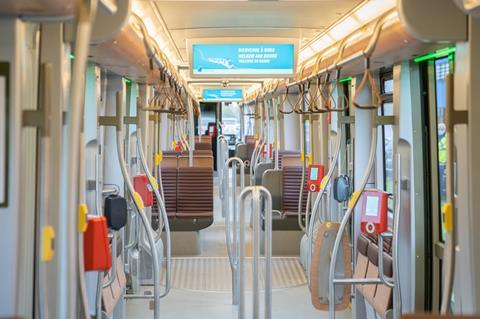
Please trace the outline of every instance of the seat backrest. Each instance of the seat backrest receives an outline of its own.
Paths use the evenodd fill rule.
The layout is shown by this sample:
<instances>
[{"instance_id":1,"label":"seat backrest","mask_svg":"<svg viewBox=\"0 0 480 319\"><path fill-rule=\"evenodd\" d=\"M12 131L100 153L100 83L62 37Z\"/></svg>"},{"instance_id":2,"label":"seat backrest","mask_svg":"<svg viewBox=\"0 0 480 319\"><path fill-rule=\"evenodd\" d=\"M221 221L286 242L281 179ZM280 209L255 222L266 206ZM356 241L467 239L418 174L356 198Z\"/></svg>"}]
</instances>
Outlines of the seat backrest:
<instances>
[{"instance_id":1,"label":"seat backrest","mask_svg":"<svg viewBox=\"0 0 480 319\"><path fill-rule=\"evenodd\" d=\"M193 158L193 167L214 169L213 168L213 156L209 155L194 155ZM185 167L189 167L189 156L187 155L181 155L179 158L178 163L178 167L181 168Z\"/></svg>"},{"instance_id":2,"label":"seat backrest","mask_svg":"<svg viewBox=\"0 0 480 319\"><path fill-rule=\"evenodd\" d=\"M212 143L212 137L208 135L203 135L201 136L200 137L200 142L203 143L207 143L211 145Z\"/></svg>"},{"instance_id":3,"label":"seat backrest","mask_svg":"<svg viewBox=\"0 0 480 319\"><path fill-rule=\"evenodd\" d=\"M197 213L201 214L208 213L213 214L213 168L195 167L180 167L178 170L178 190L177 211L180 213L190 213L194 214Z\"/></svg>"},{"instance_id":4,"label":"seat backrest","mask_svg":"<svg viewBox=\"0 0 480 319\"><path fill-rule=\"evenodd\" d=\"M211 149L205 150L199 150L195 149L193 152L194 157L195 156L199 155L204 156L213 156L213 153ZM187 156L189 155L189 151L182 151L180 154L180 156Z\"/></svg>"},{"instance_id":5,"label":"seat backrest","mask_svg":"<svg viewBox=\"0 0 480 319\"><path fill-rule=\"evenodd\" d=\"M243 160L247 159L248 154L247 149L247 144L237 144L235 152L235 156L240 158Z\"/></svg>"},{"instance_id":6,"label":"seat backrest","mask_svg":"<svg viewBox=\"0 0 480 319\"><path fill-rule=\"evenodd\" d=\"M177 168L178 164L178 157L180 153L179 151L174 151L168 150L162 152L163 158L161 164L162 168Z\"/></svg>"},{"instance_id":7,"label":"seat backrest","mask_svg":"<svg viewBox=\"0 0 480 319\"><path fill-rule=\"evenodd\" d=\"M203 142L195 142L195 150L207 150L211 151L212 150L212 146L211 143Z\"/></svg>"},{"instance_id":8,"label":"seat backrest","mask_svg":"<svg viewBox=\"0 0 480 319\"><path fill-rule=\"evenodd\" d=\"M255 185L261 185L264 172L269 169L273 169L274 168L274 164L272 163L261 163L257 165L254 173L255 175Z\"/></svg>"},{"instance_id":9,"label":"seat backrest","mask_svg":"<svg viewBox=\"0 0 480 319\"><path fill-rule=\"evenodd\" d=\"M298 166L284 166L282 170L283 170L282 184L283 190L282 188L283 211L286 212L297 212L298 208L299 194L302 176L302 167ZM305 213L307 195L308 195L306 184L306 176L305 179L302 200L302 212ZM307 172L305 169L305 176Z\"/></svg>"},{"instance_id":10,"label":"seat backrest","mask_svg":"<svg viewBox=\"0 0 480 319\"><path fill-rule=\"evenodd\" d=\"M177 177L178 172L176 167L162 167L161 171L162 175L162 184L164 192L165 198L165 205L167 214L175 214L177 207L177 183L178 175Z\"/></svg>"},{"instance_id":11,"label":"seat backrest","mask_svg":"<svg viewBox=\"0 0 480 319\"><path fill-rule=\"evenodd\" d=\"M299 151L291 150L279 150L278 154L279 168L282 168L282 163L284 155L285 156L300 157L300 153ZM276 155L276 152L274 152L274 159Z\"/></svg>"},{"instance_id":12,"label":"seat backrest","mask_svg":"<svg viewBox=\"0 0 480 319\"><path fill-rule=\"evenodd\" d=\"M252 135L246 135L245 137L245 141L246 143L253 142L254 144L255 140L255 137Z\"/></svg>"},{"instance_id":13,"label":"seat backrest","mask_svg":"<svg viewBox=\"0 0 480 319\"><path fill-rule=\"evenodd\" d=\"M303 165L300 155L288 154L286 154L282 156L282 168L286 166L299 166Z\"/></svg>"},{"instance_id":14,"label":"seat backrest","mask_svg":"<svg viewBox=\"0 0 480 319\"><path fill-rule=\"evenodd\" d=\"M274 210L283 211L282 195L283 187L282 181L283 177L283 171L281 170L268 169L263 173L262 186L268 189L271 195L272 199L272 209Z\"/></svg>"}]
</instances>

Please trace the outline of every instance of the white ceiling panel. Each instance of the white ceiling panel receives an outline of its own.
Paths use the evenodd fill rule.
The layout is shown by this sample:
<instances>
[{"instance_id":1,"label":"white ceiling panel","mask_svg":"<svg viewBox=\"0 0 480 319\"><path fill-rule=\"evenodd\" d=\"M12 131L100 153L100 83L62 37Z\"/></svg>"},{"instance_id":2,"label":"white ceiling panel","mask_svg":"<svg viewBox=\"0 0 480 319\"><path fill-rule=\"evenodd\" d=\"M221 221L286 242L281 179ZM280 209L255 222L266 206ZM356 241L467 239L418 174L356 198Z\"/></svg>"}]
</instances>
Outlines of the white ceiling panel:
<instances>
[{"instance_id":1,"label":"white ceiling panel","mask_svg":"<svg viewBox=\"0 0 480 319\"><path fill-rule=\"evenodd\" d=\"M291 0L276 1L266 0L229 0L225 1L203 0L180 1L174 0L161 1L149 0L133 0L156 6L171 36L174 45L181 55L183 62L187 62L187 55L186 40L198 38L258 37L273 38L294 38L298 40L301 46L317 34L323 31L364 0L321 0L313 1Z\"/></svg>"}]
</instances>

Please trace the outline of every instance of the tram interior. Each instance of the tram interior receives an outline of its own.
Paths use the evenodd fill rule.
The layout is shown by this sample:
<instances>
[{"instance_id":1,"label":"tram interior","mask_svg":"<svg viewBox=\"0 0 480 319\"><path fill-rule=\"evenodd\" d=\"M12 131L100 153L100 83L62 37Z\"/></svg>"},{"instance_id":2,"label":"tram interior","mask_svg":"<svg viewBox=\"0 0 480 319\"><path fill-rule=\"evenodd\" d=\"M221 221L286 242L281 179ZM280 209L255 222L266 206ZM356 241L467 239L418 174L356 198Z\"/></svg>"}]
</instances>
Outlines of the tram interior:
<instances>
[{"instance_id":1,"label":"tram interior","mask_svg":"<svg viewBox=\"0 0 480 319\"><path fill-rule=\"evenodd\" d=\"M0 318L164 319L189 318L249 319L326 318L331 319L480 318L480 214L480 173L479 166L480 106L480 1L474 0L5 0L0 1L0 238Z\"/></svg>"}]
</instances>

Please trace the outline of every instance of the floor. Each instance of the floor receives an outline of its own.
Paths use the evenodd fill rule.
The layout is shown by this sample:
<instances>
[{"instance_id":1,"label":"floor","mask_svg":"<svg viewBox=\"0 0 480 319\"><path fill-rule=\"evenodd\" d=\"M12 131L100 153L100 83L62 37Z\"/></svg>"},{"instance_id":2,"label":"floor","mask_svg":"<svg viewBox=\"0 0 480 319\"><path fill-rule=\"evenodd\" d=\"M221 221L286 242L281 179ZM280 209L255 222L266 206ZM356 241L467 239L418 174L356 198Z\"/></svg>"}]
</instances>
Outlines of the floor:
<instances>
[{"instance_id":1,"label":"floor","mask_svg":"<svg viewBox=\"0 0 480 319\"><path fill-rule=\"evenodd\" d=\"M214 318L237 319L237 307L232 305L232 297L229 288L228 276L225 275L226 269L229 271L224 229L224 220L221 215L221 204L218 194L218 186L217 179L215 179L214 210L215 222L212 226L201 232L202 250L202 256L183 257L174 259L172 265L189 265L188 280L179 280L173 287L170 293L161 301L161 319L193 318L198 319L210 319ZM277 263L277 274L283 274L283 278L289 278L290 281L278 279L276 285L274 277L274 288L272 293L273 305L272 319L278 319L297 318L301 319L318 318L328 318L328 312L316 310L311 303L309 290L304 275L294 265L299 261L288 259L283 260L281 258L273 263ZM153 313L149 306L149 301L137 300L128 300L126 304L126 318L152 318ZM211 261L205 262L205 259L218 260L219 268L218 272L205 270ZM284 264L289 264L298 277L293 278L285 272ZM351 318L350 310L342 312L337 312L337 318ZM247 318L250 318L249 308L251 304L251 294L247 291ZM198 281L195 277L202 277L208 275L209 280ZM178 270L177 280L180 275L180 270ZM183 274L187 273L184 268Z\"/></svg>"}]
</instances>

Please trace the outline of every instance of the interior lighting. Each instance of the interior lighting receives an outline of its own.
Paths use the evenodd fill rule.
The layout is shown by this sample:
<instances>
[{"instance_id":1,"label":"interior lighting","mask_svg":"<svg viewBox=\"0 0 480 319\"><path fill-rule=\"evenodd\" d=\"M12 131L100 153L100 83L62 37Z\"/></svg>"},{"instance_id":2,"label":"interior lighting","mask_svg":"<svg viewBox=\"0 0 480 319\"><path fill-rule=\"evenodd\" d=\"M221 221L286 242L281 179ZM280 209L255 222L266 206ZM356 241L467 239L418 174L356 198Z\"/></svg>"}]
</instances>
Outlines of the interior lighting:
<instances>
[{"instance_id":1,"label":"interior lighting","mask_svg":"<svg viewBox=\"0 0 480 319\"><path fill-rule=\"evenodd\" d=\"M457 48L453 47L447 47L425 55L417 57L414 60L415 63L419 63L424 61L442 57L449 56L455 52Z\"/></svg>"}]
</instances>

